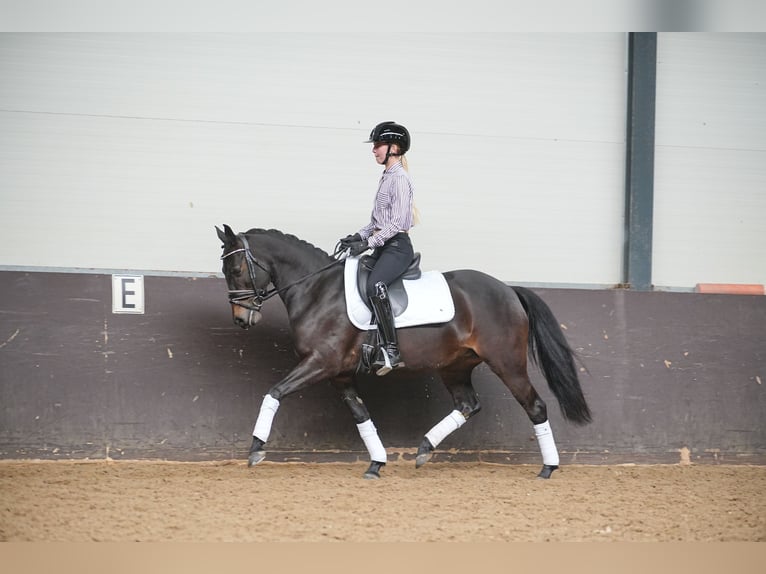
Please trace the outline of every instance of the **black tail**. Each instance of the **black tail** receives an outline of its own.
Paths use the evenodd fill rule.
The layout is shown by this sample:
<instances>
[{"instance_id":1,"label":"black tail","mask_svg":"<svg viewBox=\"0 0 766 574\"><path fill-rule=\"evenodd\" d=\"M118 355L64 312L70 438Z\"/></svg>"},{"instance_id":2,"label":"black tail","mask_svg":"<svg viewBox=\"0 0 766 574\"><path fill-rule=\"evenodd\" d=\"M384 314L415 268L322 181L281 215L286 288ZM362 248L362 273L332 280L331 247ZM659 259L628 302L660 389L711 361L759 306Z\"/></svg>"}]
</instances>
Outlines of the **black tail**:
<instances>
[{"instance_id":1,"label":"black tail","mask_svg":"<svg viewBox=\"0 0 766 574\"><path fill-rule=\"evenodd\" d=\"M591 422L591 413L582 391L574 361L575 355L565 338L563 331L548 305L534 292L526 288L514 286L512 288L517 294L528 316L529 325L528 346L529 356L542 372L551 390L559 402L562 413L567 420L579 424L585 424Z\"/></svg>"}]
</instances>

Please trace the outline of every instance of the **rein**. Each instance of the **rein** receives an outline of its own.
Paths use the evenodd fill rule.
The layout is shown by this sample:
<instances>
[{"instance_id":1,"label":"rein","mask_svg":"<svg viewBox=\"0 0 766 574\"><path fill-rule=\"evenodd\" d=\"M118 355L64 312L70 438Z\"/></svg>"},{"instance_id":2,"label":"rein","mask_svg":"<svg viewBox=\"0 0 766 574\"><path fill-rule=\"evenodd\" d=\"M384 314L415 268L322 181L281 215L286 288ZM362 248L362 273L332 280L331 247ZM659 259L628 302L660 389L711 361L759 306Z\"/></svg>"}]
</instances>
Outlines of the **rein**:
<instances>
[{"instance_id":1,"label":"rein","mask_svg":"<svg viewBox=\"0 0 766 574\"><path fill-rule=\"evenodd\" d=\"M256 265L271 277L270 271L256 260L250 249L249 244L244 233L238 233L238 238L242 241L243 247L231 251L222 255L220 259L223 260L237 253L244 253L252 288L253 289L228 290L230 303L244 308L259 313L265 301L287 290L295 285L324 271L343 261L338 246L332 256L336 259L329 264L294 281L286 286L278 289L274 286L270 289L255 288L257 278L255 272Z\"/></svg>"}]
</instances>

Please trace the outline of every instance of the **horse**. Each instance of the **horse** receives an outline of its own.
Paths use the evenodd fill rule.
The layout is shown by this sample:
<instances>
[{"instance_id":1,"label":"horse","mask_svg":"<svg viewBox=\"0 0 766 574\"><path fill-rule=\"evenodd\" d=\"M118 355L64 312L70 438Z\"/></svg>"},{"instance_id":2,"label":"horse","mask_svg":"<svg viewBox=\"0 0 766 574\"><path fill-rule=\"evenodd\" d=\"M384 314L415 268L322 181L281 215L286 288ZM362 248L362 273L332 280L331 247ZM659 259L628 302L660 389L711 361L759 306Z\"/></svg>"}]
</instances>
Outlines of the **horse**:
<instances>
[{"instance_id":1,"label":"horse","mask_svg":"<svg viewBox=\"0 0 766 574\"><path fill-rule=\"evenodd\" d=\"M559 457L547 413L546 405L529 380L527 358L540 369L568 422L581 425L591 422L591 412L584 396L575 365L576 356L549 306L533 290L508 284L478 270L454 270L443 273L454 303L454 318L441 324L398 328L399 348L406 364L403 369L419 372L436 372L451 395L454 409L425 434L416 454L416 469L428 461L441 441L477 414L482 408L471 382L471 373L483 361L499 377L525 411L534 429L544 464L537 476L547 480L559 466ZM279 295L286 309L298 362L286 376L272 386L264 397L256 422L248 458L249 468L265 459L265 448L274 418L283 398L322 381L331 381L348 407L370 456L370 464L363 477L377 480L387 460L387 454L355 383L366 333L352 324L345 310L343 257L328 253L295 236L273 229L253 229L237 234L225 223L222 229L215 227L222 244L222 272L227 284L233 322L245 330L259 323L263 301Z\"/></svg>"}]
</instances>

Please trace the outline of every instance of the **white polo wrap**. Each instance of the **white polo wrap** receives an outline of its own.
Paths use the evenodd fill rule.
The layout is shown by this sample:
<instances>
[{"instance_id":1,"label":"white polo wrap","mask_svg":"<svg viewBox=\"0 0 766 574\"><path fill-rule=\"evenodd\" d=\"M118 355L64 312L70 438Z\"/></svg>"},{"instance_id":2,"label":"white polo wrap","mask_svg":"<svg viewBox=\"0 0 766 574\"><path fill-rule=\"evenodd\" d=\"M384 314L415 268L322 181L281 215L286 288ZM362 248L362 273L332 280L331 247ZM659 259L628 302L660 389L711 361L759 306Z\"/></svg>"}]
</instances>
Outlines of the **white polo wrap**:
<instances>
[{"instance_id":1,"label":"white polo wrap","mask_svg":"<svg viewBox=\"0 0 766 574\"><path fill-rule=\"evenodd\" d=\"M543 464L554 466L559 466L559 455L554 440L549 421L544 422L533 426L535 433L543 458Z\"/></svg>"},{"instance_id":2,"label":"white polo wrap","mask_svg":"<svg viewBox=\"0 0 766 574\"><path fill-rule=\"evenodd\" d=\"M280 405L279 401L267 394L264 398L252 435L259 439L265 443L268 439L271 429L274 417Z\"/></svg>"},{"instance_id":3,"label":"white polo wrap","mask_svg":"<svg viewBox=\"0 0 766 574\"><path fill-rule=\"evenodd\" d=\"M378 435L377 430L370 418L368 420L357 425L360 435L371 457L371 461L385 463L387 462L387 453Z\"/></svg>"},{"instance_id":4,"label":"white polo wrap","mask_svg":"<svg viewBox=\"0 0 766 574\"><path fill-rule=\"evenodd\" d=\"M425 436L434 448L439 444L450 434L462 426L467 420L461 412L457 410L454 410L430 430Z\"/></svg>"}]
</instances>

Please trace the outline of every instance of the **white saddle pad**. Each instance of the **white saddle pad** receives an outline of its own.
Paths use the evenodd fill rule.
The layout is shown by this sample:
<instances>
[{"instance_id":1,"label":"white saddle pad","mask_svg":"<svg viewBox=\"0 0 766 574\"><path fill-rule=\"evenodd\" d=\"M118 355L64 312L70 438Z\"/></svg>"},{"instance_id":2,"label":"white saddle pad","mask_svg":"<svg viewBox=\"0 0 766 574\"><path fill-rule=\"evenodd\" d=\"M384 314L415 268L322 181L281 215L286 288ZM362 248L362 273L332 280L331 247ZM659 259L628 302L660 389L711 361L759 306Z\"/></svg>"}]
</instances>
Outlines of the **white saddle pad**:
<instances>
[{"instance_id":1,"label":"white saddle pad","mask_svg":"<svg viewBox=\"0 0 766 574\"><path fill-rule=\"evenodd\" d=\"M453 319L455 312L454 304L449 287L443 274L437 271L423 272L418 280L402 280L408 296L408 306L402 314L394 319L397 328L428 324L443 323ZM372 313L364 303L357 289L357 273L359 262L359 257L346 257L344 270L346 306L350 321L358 328L364 330L376 329L376 325L370 325Z\"/></svg>"}]
</instances>

